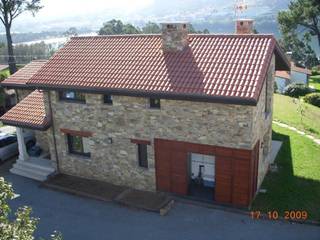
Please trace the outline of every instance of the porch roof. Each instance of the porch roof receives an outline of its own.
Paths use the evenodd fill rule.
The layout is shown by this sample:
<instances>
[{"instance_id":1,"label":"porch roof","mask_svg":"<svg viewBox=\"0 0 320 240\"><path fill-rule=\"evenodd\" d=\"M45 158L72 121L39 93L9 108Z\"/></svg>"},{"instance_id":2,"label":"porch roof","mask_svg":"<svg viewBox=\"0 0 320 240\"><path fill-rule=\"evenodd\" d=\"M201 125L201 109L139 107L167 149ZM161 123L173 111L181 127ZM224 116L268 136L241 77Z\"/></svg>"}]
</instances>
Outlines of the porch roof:
<instances>
[{"instance_id":1,"label":"porch roof","mask_svg":"<svg viewBox=\"0 0 320 240\"><path fill-rule=\"evenodd\" d=\"M3 123L8 125L20 127L33 129L40 130L45 130L49 128L51 124L51 118L46 114L45 109L43 91L35 90L26 97L20 102L1 117L0 119Z\"/></svg>"}]
</instances>

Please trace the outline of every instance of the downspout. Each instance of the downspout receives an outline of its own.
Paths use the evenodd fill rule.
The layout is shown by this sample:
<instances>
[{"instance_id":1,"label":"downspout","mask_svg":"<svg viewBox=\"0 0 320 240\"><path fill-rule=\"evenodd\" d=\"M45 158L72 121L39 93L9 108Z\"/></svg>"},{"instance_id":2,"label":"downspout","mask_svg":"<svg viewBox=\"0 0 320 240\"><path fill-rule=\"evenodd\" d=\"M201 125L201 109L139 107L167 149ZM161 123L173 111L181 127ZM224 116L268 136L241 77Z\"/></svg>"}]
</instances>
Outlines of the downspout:
<instances>
[{"instance_id":1,"label":"downspout","mask_svg":"<svg viewBox=\"0 0 320 240\"><path fill-rule=\"evenodd\" d=\"M56 141L55 132L55 128L53 119L53 115L51 99L51 94L49 89L48 93L49 107L50 114L51 116L52 128L51 126L53 139L55 153L56 157L57 168L57 172L60 173L60 168L58 154Z\"/></svg>"}]
</instances>

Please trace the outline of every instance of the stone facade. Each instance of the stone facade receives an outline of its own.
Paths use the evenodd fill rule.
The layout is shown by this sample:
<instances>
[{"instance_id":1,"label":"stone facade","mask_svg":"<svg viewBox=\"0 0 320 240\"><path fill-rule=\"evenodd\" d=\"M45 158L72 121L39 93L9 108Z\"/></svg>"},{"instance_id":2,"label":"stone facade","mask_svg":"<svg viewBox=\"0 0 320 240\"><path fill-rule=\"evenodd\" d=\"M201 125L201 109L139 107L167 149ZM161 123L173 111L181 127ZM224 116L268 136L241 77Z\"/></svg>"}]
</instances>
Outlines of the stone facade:
<instances>
[{"instance_id":1,"label":"stone facade","mask_svg":"<svg viewBox=\"0 0 320 240\"><path fill-rule=\"evenodd\" d=\"M15 90L16 92L17 102L19 102L32 92L34 90L24 89L17 89Z\"/></svg>"},{"instance_id":2,"label":"stone facade","mask_svg":"<svg viewBox=\"0 0 320 240\"><path fill-rule=\"evenodd\" d=\"M86 94L86 104L59 101L57 92L51 91L50 96L53 112L53 120L57 145L59 168L61 172L73 175L97 179L145 190L155 190L154 146L153 142L154 138L160 138L236 148L243 149L252 149L251 134L252 116L254 107L249 106L170 100L161 99L161 110L149 109L149 99L137 97L113 96L113 105L107 105L103 103L103 96L99 94ZM59 130L64 128L79 131L89 131L94 134L86 141L91 150L91 158L69 154L68 149L66 135ZM137 148L136 144L131 143L130 139L138 139L152 141L148 149L148 158L149 168L145 169L138 166L137 153ZM108 143L108 138L112 138L112 143ZM54 140L49 136L51 145Z\"/></svg>"},{"instance_id":3,"label":"stone facade","mask_svg":"<svg viewBox=\"0 0 320 240\"><path fill-rule=\"evenodd\" d=\"M264 84L263 88L261 92L257 106L254 109L253 115L253 119L252 134L253 134L252 141L252 149L256 142L260 140L260 147L259 151L260 155L259 159L258 180L258 190L267 172L268 168L271 163L268 158L271 150L272 138L272 121L273 103L273 99L275 71L275 58L274 55L270 64L267 76L266 75L267 80Z\"/></svg>"},{"instance_id":4,"label":"stone facade","mask_svg":"<svg viewBox=\"0 0 320 240\"><path fill-rule=\"evenodd\" d=\"M41 149L45 152L49 152L49 147L48 134L50 134L50 130L42 131L38 130L34 130L35 132L35 136L37 141L37 145L40 146Z\"/></svg>"},{"instance_id":5,"label":"stone facade","mask_svg":"<svg viewBox=\"0 0 320 240\"><path fill-rule=\"evenodd\" d=\"M254 106L185 101L161 99L161 109L149 109L149 98L121 96L113 96L113 105L103 104L103 94L86 94L86 104L58 100L58 93L54 91L46 92L45 97L46 112L50 113L49 98L51 103L53 114L53 127L47 131L51 157L57 161L59 171L67 174L106 181L139 189L156 191L155 176L154 149L153 139L158 138L242 149L252 149L259 139L266 151L260 149L259 178L258 183L259 187L266 172L268 164L265 160L264 152L269 153L271 142L272 99L274 75L274 56L267 77L268 98L266 98L266 84L262 89L258 105ZM66 134L61 131L61 129L92 132L92 136L86 139L85 143L90 149L91 157L89 158L69 153ZM131 138L150 141L152 145L148 145L148 169L139 167L137 157L137 145L131 142ZM58 155L56 158L54 147L53 128L57 146ZM264 113L266 99L269 105L269 115Z\"/></svg>"}]
</instances>

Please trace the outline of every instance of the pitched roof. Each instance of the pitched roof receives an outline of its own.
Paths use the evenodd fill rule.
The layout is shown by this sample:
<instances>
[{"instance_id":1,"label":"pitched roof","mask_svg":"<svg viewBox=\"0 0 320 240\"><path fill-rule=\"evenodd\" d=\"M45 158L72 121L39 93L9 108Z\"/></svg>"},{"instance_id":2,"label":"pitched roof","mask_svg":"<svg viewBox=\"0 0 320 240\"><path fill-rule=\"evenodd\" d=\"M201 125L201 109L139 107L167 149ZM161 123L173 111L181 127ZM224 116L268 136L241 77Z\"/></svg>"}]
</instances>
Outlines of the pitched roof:
<instances>
[{"instance_id":1,"label":"pitched roof","mask_svg":"<svg viewBox=\"0 0 320 240\"><path fill-rule=\"evenodd\" d=\"M45 130L50 127L51 121L45 112L43 93L39 90L35 90L26 97L20 102L1 117L0 120L5 124L22 127L41 130Z\"/></svg>"},{"instance_id":2,"label":"pitched roof","mask_svg":"<svg viewBox=\"0 0 320 240\"><path fill-rule=\"evenodd\" d=\"M276 71L275 74L275 76L280 78L289 79L290 81L290 75L288 71Z\"/></svg>"},{"instance_id":3,"label":"pitched roof","mask_svg":"<svg viewBox=\"0 0 320 240\"><path fill-rule=\"evenodd\" d=\"M20 69L12 75L8 77L8 78L1 82L1 85L4 87L12 87L10 86L19 87L26 87L26 84L29 79L48 61L46 60L34 60Z\"/></svg>"},{"instance_id":4,"label":"pitched roof","mask_svg":"<svg viewBox=\"0 0 320 240\"><path fill-rule=\"evenodd\" d=\"M272 55L275 51L278 70L289 70L289 65L272 35L195 35L189 34L189 47L180 52L163 52L161 42L161 35L127 35L113 36L79 37L73 38L48 61L42 68L31 77L27 84L34 87L48 89L58 89L62 88L105 92L113 94L120 94L144 96L154 96L183 99L189 98L193 99L241 104L256 104L259 96Z\"/></svg>"},{"instance_id":5,"label":"pitched roof","mask_svg":"<svg viewBox=\"0 0 320 240\"><path fill-rule=\"evenodd\" d=\"M292 61L291 63L291 71L293 71L303 73L308 75L312 75L311 69L310 71L309 69L296 66Z\"/></svg>"}]
</instances>

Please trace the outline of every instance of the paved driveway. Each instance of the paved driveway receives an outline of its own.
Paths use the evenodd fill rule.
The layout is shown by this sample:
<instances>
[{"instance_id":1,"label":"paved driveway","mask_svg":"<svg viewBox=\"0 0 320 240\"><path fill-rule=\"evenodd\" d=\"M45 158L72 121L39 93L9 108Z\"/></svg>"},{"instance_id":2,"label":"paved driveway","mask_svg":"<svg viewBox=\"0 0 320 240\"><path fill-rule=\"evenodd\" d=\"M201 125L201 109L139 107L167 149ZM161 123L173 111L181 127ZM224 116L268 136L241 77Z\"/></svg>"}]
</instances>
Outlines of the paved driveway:
<instances>
[{"instance_id":1,"label":"paved driveway","mask_svg":"<svg viewBox=\"0 0 320 240\"><path fill-rule=\"evenodd\" d=\"M299 240L303 239L316 240L320 240L320 227L308 225L294 224L261 220L252 220L247 216L180 203L176 203L168 216L162 217L157 214L119 206L113 203L102 202L54 191L38 187L38 182L25 178L10 174L5 171L0 171L0 175L5 175L6 180L13 184L15 191L22 196L11 201L11 206L15 208L22 205L28 205L33 207L34 216L40 217L40 221L37 232L37 236L47 237L55 230L61 231L65 239L85 240L106 239L110 240L115 239L150 239L154 240L159 239L171 240L170 239L196 240L208 239L212 240L219 239L242 239L247 240L251 239L268 240L282 239Z\"/></svg>"}]
</instances>

